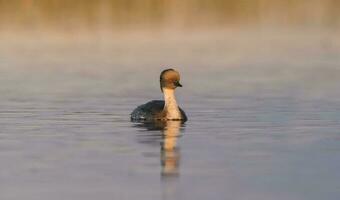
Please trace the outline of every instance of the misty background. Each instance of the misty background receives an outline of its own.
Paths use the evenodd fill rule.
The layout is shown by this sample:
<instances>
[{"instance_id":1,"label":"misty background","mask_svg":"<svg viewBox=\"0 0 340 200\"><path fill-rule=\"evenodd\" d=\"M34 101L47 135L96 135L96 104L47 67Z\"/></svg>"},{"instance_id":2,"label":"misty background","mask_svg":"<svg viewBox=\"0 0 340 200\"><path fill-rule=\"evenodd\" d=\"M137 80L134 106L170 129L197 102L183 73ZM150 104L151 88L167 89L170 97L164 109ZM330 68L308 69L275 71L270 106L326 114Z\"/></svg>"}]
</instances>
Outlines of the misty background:
<instances>
[{"instance_id":1,"label":"misty background","mask_svg":"<svg viewBox=\"0 0 340 200\"><path fill-rule=\"evenodd\" d=\"M339 18L339 9L340 3L335 0L288 0L284 1L280 0L192 0L185 1L175 0L170 1L166 0L101 0L97 1L91 0L87 1L75 0L70 1L62 0L16 0L10 1L0 0L0 16L1 30L5 31L9 29L20 30L32 30L41 31L45 30L70 32L73 31L100 31L104 30L108 31L127 30L170 30L174 29L187 30L216 29L227 29L246 26L255 27L306 28L320 29L325 28L338 30L340 21Z\"/></svg>"},{"instance_id":2,"label":"misty background","mask_svg":"<svg viewBox=\"0 0 340 200\"><path fill-rule=\"evenodd\" d=\"M194 86L198 84L216 94L226 92L248 92L254 90L291 88L303 90L296 94L304 92L319 96L328 91L332 95L340 74L338 65L340 48L339 28L340 22L339 1L333 0L251 0L191 0L185 1L175 0L171 1L163 0L101 0L97 1L61 0L18 0L8 1L0 0L0 68L7 79L15 81L17 86L21 79L24 87L48 76L49 81L40 80L45 83L57 85L61 82L67 85L77 80L73 76L86 77L92 80L125 83L116 91L120 94L134 92L136 83L142 75L142 80L150 80L164 68L175 67L182 71L188 82L188 92L202 93L201 89ZM144 81L140 83L148 91L155 93L158 83L150 84L150 81ZM201 76L214 77L214 81Z\"/></svg>"}]
</instances>

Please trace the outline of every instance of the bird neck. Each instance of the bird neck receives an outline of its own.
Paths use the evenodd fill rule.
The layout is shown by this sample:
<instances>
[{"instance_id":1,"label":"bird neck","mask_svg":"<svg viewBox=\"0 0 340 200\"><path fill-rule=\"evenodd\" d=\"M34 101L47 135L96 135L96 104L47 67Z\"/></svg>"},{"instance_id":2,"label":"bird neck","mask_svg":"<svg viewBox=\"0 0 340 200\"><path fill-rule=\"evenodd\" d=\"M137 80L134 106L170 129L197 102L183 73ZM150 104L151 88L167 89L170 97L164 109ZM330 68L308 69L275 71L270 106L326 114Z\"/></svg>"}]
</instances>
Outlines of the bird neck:
<instances>
[{"instance_id":1,"label":"bird neck","mask_svg":"<svg viewBox=\"0 0 340 200\"><path fill-rule=\"evenodd\" d=\"M173 89L163 88L164 99L165 103L164 110L166 113L166 118L169 119L181 119L181 115L180 112L175 96L175 90Z\"/></svg>"}]
</instances>

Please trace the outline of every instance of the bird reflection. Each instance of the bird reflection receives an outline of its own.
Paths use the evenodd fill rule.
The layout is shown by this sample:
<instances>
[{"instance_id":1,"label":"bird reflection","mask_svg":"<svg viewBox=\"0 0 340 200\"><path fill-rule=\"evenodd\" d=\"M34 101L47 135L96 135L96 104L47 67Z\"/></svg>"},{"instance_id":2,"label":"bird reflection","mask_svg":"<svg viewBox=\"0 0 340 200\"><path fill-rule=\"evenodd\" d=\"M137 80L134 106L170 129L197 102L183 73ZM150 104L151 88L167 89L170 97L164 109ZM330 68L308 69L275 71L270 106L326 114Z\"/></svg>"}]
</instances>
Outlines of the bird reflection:
<instances>
[{"instance_id":1,"label":"bird reflection","mask_svg":"<svg viewBox=\"0 0 340 200\"><path fill-rule=\"evenodd\" d=\"M161 151L161 157L162 173L161 171L162 176L173 176L173 175L177 176L178 174L178 170L180 157L180 153L178 148L177 147L177 138L179 137L181 122L179 121L167 121L165 127L163 131L163 139Z\"/></svg>"},{"instance_id":2,"label":"bird reflection","mask_svg":"<svg viewBox=\"0 0 340 200\"><path fill-rule=\"evenodd\" d=\"M169 177L175 177L179 175L179 171L180 153L177 143L178 138L180 135L180 131L184 124L183 122L179 121L157 121L153 122L142 122L134 125L135 127L139 127L147 130L149 134L143 134L143 137L139 137L139 142L146 143L151 143L160 142L161 146L160 150L161 174L162 178ZM157 131L154 134L153 131Z\"/></svg>"}]
</instances>

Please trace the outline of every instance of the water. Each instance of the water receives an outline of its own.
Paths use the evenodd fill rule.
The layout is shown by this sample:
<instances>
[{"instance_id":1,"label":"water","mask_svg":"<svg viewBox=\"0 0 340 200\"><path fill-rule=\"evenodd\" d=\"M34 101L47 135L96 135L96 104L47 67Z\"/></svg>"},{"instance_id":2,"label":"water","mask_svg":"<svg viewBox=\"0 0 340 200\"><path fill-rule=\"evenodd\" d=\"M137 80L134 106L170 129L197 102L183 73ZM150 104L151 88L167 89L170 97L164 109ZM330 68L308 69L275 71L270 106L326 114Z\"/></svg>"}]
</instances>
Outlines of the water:
<instances>
[{"instance_id":1,"label":"water","mask_svg":"<svg viewBox=\"0 0 340 200\"><path fill-rule=\"evenodd\" d=\"M135 199L264 199L317 200L321 199L336 200L340 198L340 94L338 90L340 85L339 50L336 41L325 47L322 39L329 38L318 35L309 40L299 41L297 35L290 39L273 40L273 44L269 45L264 42L265 37L256 42L245 39L228 38L168 40L143 40L136 43L129 41L95 43L77 42L53 43L35 42L2 42L0 58L1 66L0 89L0 198L5 200L16 199ZM181 72L183 88L177 90L178 102L188 115L189 121L184 124L174 122L153 125L129 122L129 114L136 106L149 100L161 98L158 82L159 73L164 67L174 65ZM262 43L262 49L258 49L258 43Z\"/></svg>"}]
</instances>

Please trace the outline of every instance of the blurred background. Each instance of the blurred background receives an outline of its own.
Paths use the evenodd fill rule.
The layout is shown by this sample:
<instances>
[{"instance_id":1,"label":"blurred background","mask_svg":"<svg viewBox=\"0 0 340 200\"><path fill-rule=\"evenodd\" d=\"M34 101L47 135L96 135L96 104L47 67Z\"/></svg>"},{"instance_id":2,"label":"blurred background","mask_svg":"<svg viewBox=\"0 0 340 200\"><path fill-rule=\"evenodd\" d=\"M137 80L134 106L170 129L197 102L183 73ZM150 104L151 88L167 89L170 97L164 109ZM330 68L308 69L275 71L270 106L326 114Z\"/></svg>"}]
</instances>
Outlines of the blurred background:
<instances>
[{"instance_id":1,"label":"blurred background","mask_svg":"<svg viewBox=\"0 0 340 200\"><path fill-rule=\"evenodd\" d=\"M86 1L74 0L16 0L10 1L0 0L0 69L9 72L16 70L23 72L29 70L39 70L39 73L31 74L40 76L44 72L50 75L57 73L76 74L94 76L98 78L119 79L125 82L124 91L134 88L134 84L126 82L135 80L143 70L149 69L153 76L166 67L179 67L183 72L199 76L203 73L214 76L217 81L213 84L207 79L202 80L192 79L193 83L199 82L208 89L223 89L230 86L239 90L255 86L269 79L273 88L279 81L281 86L297 81L299 86L305 86L301 79L320 79L330 81L338 78L338 56L340 44L339 34L340 18L340 3L336 0L252 0L190 0L186 1L174 0L90 0ZM237 81L226 85L225 78L230 76L227 81ZM153 78L146 73L145 79ZM318 81L318 86L327 84ZM188 91L196 91L194 86ZM197 76L186 76L189 79Z\"/></svg>"},{"instance_id":2,"label":"blurred background","mask_svg":"<svg viewBox=\"0 0 340 200\"><path fill-rule=\"evenodd\" d=\"M84 31L92 32L109 31L155 30L159 31L174 30L185 30L189 31L210 29L215 30L223 30L240 27L265 27L296 28L300 29L307 28L311 28L315 29L326 28L336 30L339 25L339 2L335 0L301 0L297 1L291 0L284 1L278 0L255 0L251 1L245 0L214 0L210 1L206 0L190 0L186 1L174 0L101 0L97 1L91 0L86 1L76 0L69 1L63 0L51 0L47 1L41 0L16 0L10 1L0 0L1 10L1 27L3 31L9 30L28 31L57 31L61 32Z\"/></svg>"}]
</instances>

